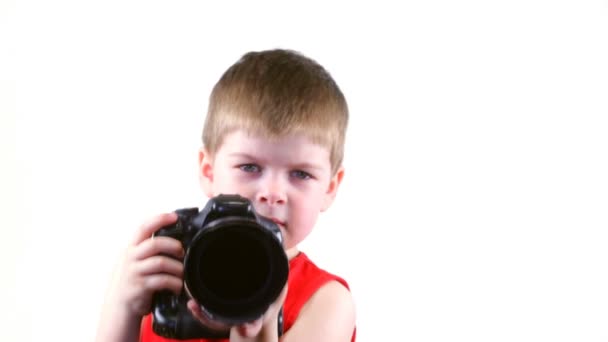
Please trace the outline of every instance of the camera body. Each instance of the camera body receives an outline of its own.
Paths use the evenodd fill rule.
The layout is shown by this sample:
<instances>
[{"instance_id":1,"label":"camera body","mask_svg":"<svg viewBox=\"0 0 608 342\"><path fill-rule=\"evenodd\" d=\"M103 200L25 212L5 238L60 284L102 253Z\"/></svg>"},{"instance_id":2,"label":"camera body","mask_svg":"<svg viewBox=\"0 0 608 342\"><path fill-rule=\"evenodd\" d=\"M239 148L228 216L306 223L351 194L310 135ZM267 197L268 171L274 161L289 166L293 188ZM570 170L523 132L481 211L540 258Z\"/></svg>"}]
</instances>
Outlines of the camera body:
<instances>
[{"instance_id":1,"label":"camera body","mask_svg":"<svg viewBox=\"0 0 608 342\"><path fill-rule=\"evenodd\" d=\"M288 260L283 248L283 239L278 226L273 222L257 213L249 200L238 195L220 195L210 199L203 209L187 208L175 210L179 218L176 223L161 228L153 236L166 236L174 238L181 242L185 251L184 262L184 287L181 294L177 295L169 291L161 291L155 294L152 307L153 329L156 334L169 338L180 339L207 338L229 338L229 331L218 331L204 325L191 315L186 305L190 298L195 299L209 320L227 325L237 325L258 319L279 296L287 281L289 269ZM279 335L282 335L282 310L279 319Z\"/></svg>"}]
</instances>

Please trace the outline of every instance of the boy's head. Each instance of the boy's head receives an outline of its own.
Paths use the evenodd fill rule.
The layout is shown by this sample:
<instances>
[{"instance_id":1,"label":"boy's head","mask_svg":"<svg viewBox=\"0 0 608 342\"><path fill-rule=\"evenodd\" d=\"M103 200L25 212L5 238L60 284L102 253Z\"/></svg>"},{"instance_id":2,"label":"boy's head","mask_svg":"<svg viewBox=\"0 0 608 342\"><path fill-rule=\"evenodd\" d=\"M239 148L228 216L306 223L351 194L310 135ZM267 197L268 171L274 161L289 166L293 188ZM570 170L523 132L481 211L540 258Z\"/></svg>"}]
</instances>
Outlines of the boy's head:
<instances>
[{"instance_id":1,"label":"boy's head","mask_svg":"<svg viewBox=\"0 0 608 342\"><path fill-rule=\"evenodd\" d=\"M208 197L220 194L238 194L251 200L257 212L277 223L283 235L285 248L290 257L296 254L298 244L312 231L319 213L329 208L335 197L344 173L342 165L343 149L348 116L348 110L344 96L329 74L318 63L295 52L282 50L248 53L226 71L212 91L203 134L203 147L199 153L199 161L201 186Z\"/></svg>"},{"instance_id":2,"label":"boy's head","mask_svg":"<svg viewBox=\"0 0 608 342\"><path fill-rule=\"evenodd\" d=\"M294 134L300 134L329 150L332 174L342 165L345 135L348 119L348 107L344 96L332 77L321 65L297 52L277 49L258 52L251 52L246 54L226 71L215 86L211 94L203 134L203 143L207 152L212 155L219 149L226 135L237 130L270 139L275 139Z\"/></svg>"}]
</instances>

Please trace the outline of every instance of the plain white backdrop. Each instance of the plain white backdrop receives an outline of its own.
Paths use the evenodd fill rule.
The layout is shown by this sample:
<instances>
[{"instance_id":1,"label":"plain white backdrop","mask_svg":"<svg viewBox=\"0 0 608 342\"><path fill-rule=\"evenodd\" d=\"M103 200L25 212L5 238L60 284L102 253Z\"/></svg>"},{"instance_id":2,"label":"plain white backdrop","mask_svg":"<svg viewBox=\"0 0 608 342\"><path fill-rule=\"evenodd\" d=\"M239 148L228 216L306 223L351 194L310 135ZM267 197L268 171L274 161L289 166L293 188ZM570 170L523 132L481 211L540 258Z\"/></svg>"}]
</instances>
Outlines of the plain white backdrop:
<instances>
[{"instance_id":1,"label":"plain white backdrop","mask_svg":"<svg viewBox=\"0 0 608 342\"><path fill-rule=\"evenodd\" d=\"M134 231L148 216L182 207L203 205L206 199L199 189L195 166L208 94L223 71L247 51L279 47L298 50L322 63L332 74L348 98L351 111L345 158L346 176L334 206L320 218L317 228L302 247L319 265L348 279L357 303L359 341L608 341L608 1L505 1L299 2L227 2L211 4L201 1L2 1L0 7L1 219L0 341L92 341L110 272Z\"/></svg>"}]
</instances>

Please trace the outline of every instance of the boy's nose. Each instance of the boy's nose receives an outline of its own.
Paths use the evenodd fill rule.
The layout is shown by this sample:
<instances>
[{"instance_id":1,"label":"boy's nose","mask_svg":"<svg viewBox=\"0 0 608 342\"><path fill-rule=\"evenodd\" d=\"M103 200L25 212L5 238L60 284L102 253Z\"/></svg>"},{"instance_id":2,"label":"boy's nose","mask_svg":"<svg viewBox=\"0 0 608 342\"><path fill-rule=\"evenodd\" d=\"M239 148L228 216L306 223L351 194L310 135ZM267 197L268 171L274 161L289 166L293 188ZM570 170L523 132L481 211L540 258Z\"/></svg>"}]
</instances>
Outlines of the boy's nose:
<instances>
[{"instance_id":1,"label":"boy's nose","mask_svg":"<svg viewBox=\"0 0 608 342\"><path fill-rule=\"evenodd\" d=\"M280 180L269 180L263 183L258 193L258 201L265 204L270 205L276 205L285 204L287 199L285 191L285 187L282 185Z\"/></svg>"}]
</instances>

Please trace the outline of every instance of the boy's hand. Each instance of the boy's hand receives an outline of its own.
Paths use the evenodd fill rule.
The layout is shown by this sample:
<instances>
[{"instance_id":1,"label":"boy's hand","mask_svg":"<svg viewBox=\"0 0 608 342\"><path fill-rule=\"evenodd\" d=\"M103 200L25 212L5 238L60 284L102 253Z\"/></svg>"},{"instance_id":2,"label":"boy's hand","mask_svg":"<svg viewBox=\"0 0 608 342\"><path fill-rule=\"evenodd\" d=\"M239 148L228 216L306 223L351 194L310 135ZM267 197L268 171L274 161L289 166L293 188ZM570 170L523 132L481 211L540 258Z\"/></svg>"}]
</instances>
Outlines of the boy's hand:
<instances>
[{"instance_id":1,"label":"boy's hand","mask_svg":"<svg viewBox=\"0 0 608 342\"><path fill-rule=\"evenodd\" d=\"M261 318L251 322L231 327L209 320L201 310L199 305L193 300L188 301L188 307L192 314L204 324L212 329L221 330L226 330L230 329L230 341L278 341L278 316L287 294L288 288L287 283L278 298L268 309Z\"/></svg>"},{"instance_id":2,"label":"boy's hand","mask_svg":"<svg viewBox=\"0 0 608 342\"><path fill-rule=\"evenodd\" d=\"M179 295L182 288L183 265L181 260L185 254L180 241L169 237L157 237L151 238L152 234L161 228L176 222L178 216L174 213L167 213L155 217L140 227L127 250L117 284L115 295L116 304L126 309L129 315L141 317L150 312L154 292L161 290L169 290Z\"/></svg>"}]
</instances>

